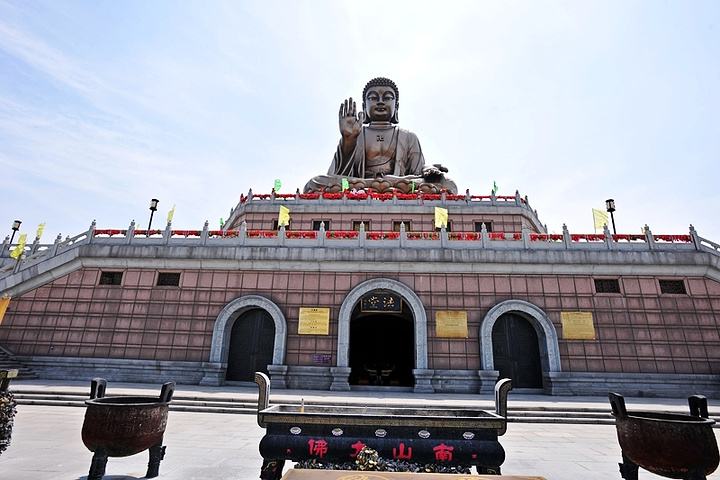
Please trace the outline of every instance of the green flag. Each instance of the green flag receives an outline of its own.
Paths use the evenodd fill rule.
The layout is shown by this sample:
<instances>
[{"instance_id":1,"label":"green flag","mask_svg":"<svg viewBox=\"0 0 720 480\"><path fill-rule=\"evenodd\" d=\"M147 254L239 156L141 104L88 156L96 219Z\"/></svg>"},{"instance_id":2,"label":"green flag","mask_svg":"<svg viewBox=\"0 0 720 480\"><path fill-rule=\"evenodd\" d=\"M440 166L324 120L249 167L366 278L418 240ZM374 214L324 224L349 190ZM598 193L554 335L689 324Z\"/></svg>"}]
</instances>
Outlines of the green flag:
<instances>
[{"instance_id":1,"label":"green flag","mask_svg":"<svg viewBox=\"0 0 720 480\"><path fill-rule=\"evenodd\" d=\"M416 186L415 181L413 181L411 182L412 190L411 188L411 193L414 193L416 189Z\"/></svg>"},{"instance_id":2,"label":"green flag","mask_svg":"<svg viewBox=\"0 0 720 480\"><path fill-rule=\"evenodd\" d=\"M279 192L280 189L282 184L280 179L275 179L274 184L274 188L275 192Z\"/></svg>"},{"instance_id":3,"label":"green flag","mask_svg":"<svg viewBox=\"0 0 720 480\"><path fill-rule=\"evenodd\" d=\"M345 191L349 189L349 183L347 179L346 178L342 178L342 191Z\"/></svg>"},{"instance_id":4,"label":"green flag","mask_svg":"<svg viewBox=\"0 0 720 480\"><path fill-rule=\"evenodd\" d=\"M496 194L498 190L498 187L495 181L493 183L493 193Z\"/></svg>"},{"instance_id":5,"label":"green flag","mask_svg":"<svg viewBox=\"0 0 720 480\"><path fill-rule=\"evenodd\" d=\"M220 222L220 228L223 228L224 224L224 221L222 217L221 216L219 220Z\"/></svg>"}]
</instances>

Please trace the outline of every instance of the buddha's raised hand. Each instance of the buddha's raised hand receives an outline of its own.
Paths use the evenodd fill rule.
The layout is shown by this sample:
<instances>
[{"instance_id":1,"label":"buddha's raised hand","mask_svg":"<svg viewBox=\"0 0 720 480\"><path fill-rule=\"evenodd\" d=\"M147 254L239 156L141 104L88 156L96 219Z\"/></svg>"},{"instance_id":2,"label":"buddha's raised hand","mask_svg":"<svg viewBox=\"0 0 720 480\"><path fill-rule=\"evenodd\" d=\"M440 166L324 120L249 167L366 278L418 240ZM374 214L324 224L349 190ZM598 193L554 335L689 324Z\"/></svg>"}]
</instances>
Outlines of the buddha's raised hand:
<instances>
[{"instance_id":1,"label":"buddha's raised hand","mask_svg":"<svg viewBox=\"0 0 720 480\"><path fill-rule=\"evenodd\" d=\"M341 103L339 111L339 126L341 134L344 138L354 138L359 135L364 119L364 112L357 113L356 104L351 97L342 103Z\"/></svg>"}]
</instances>

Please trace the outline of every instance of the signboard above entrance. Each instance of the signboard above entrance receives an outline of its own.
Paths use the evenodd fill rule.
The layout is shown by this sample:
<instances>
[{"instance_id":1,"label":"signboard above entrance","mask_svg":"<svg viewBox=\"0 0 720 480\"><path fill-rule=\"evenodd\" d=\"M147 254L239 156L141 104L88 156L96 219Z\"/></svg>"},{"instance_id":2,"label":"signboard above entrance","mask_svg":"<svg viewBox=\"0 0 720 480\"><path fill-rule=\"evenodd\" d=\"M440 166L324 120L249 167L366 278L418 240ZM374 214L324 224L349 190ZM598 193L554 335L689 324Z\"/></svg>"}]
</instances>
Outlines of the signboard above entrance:
<instances>
[{"instance_id":1,"label":"signboard above entrance","mask_svg":"<svg viewBox=\"0 0 720 480\"><path fill-rule=\"evenodd\" d=\"M389 292L374 291L361 298L361 312L365 313L369 312L382 313L402 313L402 299L399 295Z\"/></svg>"}]
</instances>

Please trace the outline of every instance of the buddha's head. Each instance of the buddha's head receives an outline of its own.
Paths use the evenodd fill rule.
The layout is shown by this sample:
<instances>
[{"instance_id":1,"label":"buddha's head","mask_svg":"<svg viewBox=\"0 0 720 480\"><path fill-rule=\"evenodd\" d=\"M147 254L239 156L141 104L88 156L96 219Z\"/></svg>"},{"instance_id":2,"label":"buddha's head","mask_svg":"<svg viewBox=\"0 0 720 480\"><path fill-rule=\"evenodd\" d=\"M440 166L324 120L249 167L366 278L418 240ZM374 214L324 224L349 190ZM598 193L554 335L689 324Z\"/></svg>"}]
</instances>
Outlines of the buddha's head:
<instances>
[{"instance_id":1,"label":"buddha's head","mask_svg":"<svg viewBox=\"0 0 720 480\"><path fill-rule=\"evenodd\" d=\"M368 82L365 87L363 93L363 109L365 113L365 123L369 123L373 121L380 122L385 122L398 123L398 106L399 92L395 83L391 80L384 77L376 77Z\"/></svg>"}]
</instances>

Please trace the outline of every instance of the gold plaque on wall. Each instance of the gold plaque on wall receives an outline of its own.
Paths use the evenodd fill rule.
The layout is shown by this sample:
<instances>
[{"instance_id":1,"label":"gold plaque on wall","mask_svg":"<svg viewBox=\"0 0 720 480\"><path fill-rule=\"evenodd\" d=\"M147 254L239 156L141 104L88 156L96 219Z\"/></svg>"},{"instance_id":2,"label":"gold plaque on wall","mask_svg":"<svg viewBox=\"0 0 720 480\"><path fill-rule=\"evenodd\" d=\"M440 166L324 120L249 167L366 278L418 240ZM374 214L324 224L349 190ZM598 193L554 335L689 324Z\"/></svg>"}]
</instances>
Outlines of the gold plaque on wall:
<instances>
[{"instance_id":1,"label":"gold plaque on wall","mask_svg":"<svg viewBox=\"0 0 720 480\"><path fill-rule=\"evenodd\" d=\"M561 319L564 339L595 339L595 333L592 312L561 312Z\"/></svg>"},{"instance_id":2,"label":"gold plaque on wall","mask_svg":"<svg viewBox=\"0 0 720 480\"><path fill-rule=\"evenodd\" d=\"M303 335L329 335L329 308L311 308L301 307L299 313L299 317L298 334Z\"/></svg>"},{"instance_id":3,"label":"gold plaque on wall","mask_svg":"<svg viewBox=\"0 0 720 480\"><path fill-rule=\"evenodd\" d=\"M436 335L440 338L468 338L467 315L467 311L438 311L436 314Z\"/></svg>"}]
</instances>

